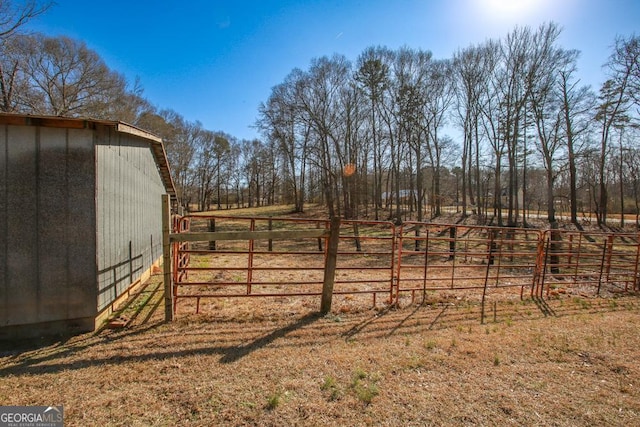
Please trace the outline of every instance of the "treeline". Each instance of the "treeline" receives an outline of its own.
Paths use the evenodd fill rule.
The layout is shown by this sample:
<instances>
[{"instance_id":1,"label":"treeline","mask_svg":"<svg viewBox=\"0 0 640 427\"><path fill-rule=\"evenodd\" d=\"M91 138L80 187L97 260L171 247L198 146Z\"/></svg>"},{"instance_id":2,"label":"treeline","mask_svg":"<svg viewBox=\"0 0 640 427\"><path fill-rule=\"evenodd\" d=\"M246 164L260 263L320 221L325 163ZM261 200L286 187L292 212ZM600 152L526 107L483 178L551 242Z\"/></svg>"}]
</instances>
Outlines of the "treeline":
<instances>
[{"instance_id":1,"label":"treeline","mask_svg":"<svg viewBox=\"0 0 640 427\"><path fill-rule=\"evenodd\" d=\"M156 134L164 140L173 176L181 202L186 208L204 210L280 203L287 200L282 187L283 178L280 166L280 153L274 145L257 140L240 140L224 132L205 129L200 122L187 120L175 110L158 108L143 96L143 90L139 81L128 82L122 74L109 68L102 58L82 41L63 36L51 37L41 34L23 33L24 24L47 11L53 5L35 0L20 1L2 0L0 4L0 112L75 117L123 121Z\"/></svg>"},{"instance_id":2,"label":"treeline","mask_svg":"<svg viewBox=\"0 0 640 427\"><path fill-rule=\"evenodd\" d=\"M560 28L552 23L535 28L517 28L503 38L457 50L450 59L435 59L429 51L405 47L395 50L384 47L368 47L353 62L340 55L313 59L307 70L293 69L260 106L256 123L264 139L240 140L224 132L208 130L170 109L159 109L144 97L140 82L130 83L83 43L70 38L20 33L23 24L48 9L34 1L0 3L0 110L10 112L120 120L155 133L164 139L175 182L184 207L202 210L289 203L301 212L308 202L324 203L331 215L401 220L434 218L452 206L464 215L476 214L481 222L525 224L529 213L544 211L549 222L556 221L556 211L568 212L572 222L579 224L580 214L595 213L598 224L604 225L611 213L634 213L637 221L640 205L638 125L640 74L640 39L634 35L615 39L605 66L608 78L597 92L580 82L576 74L579 52L558 46Z\"/></svg>"},{"instance_id":3,"label":"treeline","mask_svg":"<svg viewBox=\"0 0 640 427\"><path fill-rule=\"evenodd\" d=\"M527 222L525 212L543 209L549 222L555 222L558 209L569 214L572 222L579 224L579 212L594 212L600 225L606 224L608 212L638 213L640 150L637 132L640 78L640 39L635 36L616 39L605 67L608 78L597 93L580 82L577 76L578 51L558 46L560 28L552 22L536 28L516 28L502 40L491 40L456 51L451 59L435 59L430 52L406 47L394 50L383 47L369 47L353 62L339 55L314 59L307 70L294 69L261 106L258 124L269 142L276 144L282 157L283 177L300 211L303 207L308 176L315 173L320 179L324 199L331 213L353 217L366 213L378 218L401 219L414 214L420 220L440 215L444 205L455 205L464 216L475 212L481 220L511 225ZM451 130L460 130L460 140L450 138Z\"/></svg>"},{"instance_id":4,"label":"treeline","mask_svg":"<svg viewBox=\"0 0 640 427\"><path fill-rule=\"evenodd\" d=\"M63 36L52 37L42 34L24 33L24 25L30 20L48 11L54 4L31 0L22 1L0 0L0 112L75 117L123 121L154 133L163 138L178 191L185 206L195 206L201 210L231 205L231 200L240 205L253 204L264 196L260 193L265 188L262 175L253 171L256 162L265 162L264 158L258 158L264 150L260 141L239 141L223 132L204 129L201 123L187 120L179 113L170 109L159 109L143 96L143 90L140 81L128 82L122 74L109 68L102 58L82 41ZM250 179L257 181L255 195L246 189ZM274 203L273 194L269 194L268 203Z\"/></svg>"}]
</instances>

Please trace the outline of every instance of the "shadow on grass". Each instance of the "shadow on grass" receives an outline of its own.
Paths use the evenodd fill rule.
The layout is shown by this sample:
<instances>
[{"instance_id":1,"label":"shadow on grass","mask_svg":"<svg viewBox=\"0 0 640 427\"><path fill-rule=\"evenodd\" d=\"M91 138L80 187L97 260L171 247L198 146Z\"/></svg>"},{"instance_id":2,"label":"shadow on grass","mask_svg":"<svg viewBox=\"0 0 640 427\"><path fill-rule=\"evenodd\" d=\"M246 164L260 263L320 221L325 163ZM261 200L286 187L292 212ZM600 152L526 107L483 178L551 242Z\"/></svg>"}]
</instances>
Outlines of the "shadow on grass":
<instances>
[{"instance_id":1,"label":"shadow on grass","mask_svg":"<svg viewBox=\"0 0 640 427\"><path fill-rule=\"evenodd\" d=\"M396 309L393 307L387 307L374 315L365 319L352 327L347 331L342 334L346 341L352 339L379 318L384 316L392 310Z\"/></svg>"},{"instance_id":2,"label":"shadow on grass","mask_svg":"<svg viewBox=\"0 0 640 427\"><path fill-rule=\"evenodd\" d=\"M133 328L63 339L39 350L23 352L15 352L0 359L0 377L7 375L33 375L125 363L144 363L199 356L220 355L219 363L233 364L282 338L280 345L300 348L323 341L329 344L335 339L366 340L384 339L393 335L425 334L432 330L479 324L479 306L454 306L448 305L428 306L418 305L404 309L389 309L363 316L355 316L337 322L314 312L292 319L282 326L265 331L263 324L250 339L236 338L235 328L222 332L215 327L193 330L190 323L166 324L157 320ZM545 301L541 308L539 301L505 304L493 315L497 320L491 323L534 321L550 315L560 317L618 311L636 311L638 306L637 299L621 299L617 301L598 299L583 300L575 299ZM172 336L191 334L195 338L184 340L177 349L170 345ZM98 356L81 353L85 350L98 345L105 345ZM293 332L313 326L303 334ZM138 343L132 338L141 337ZM238 325L244 331L246 326Z\"/></svg>"},{"instance_id":3,"label":"shadow on grass","mask_svg":"<svg viewBox=\"0 0 640 427\"><path fill-rule=\"evenodd\" d=\"M533 297L532 299L536 305L545 316L556 316L556 313L547 302L547 301L542 298L538 297Z\"/></svg>"},{"instance_id":4,"label":"shadow on grass","mask_svg":"<svg viewBox=\"0 0 640 427\"><path fill-rule=\"evenodd\" d=\"M131 298L110 317L114 317L125 316L128 320L128 324L132 324L145 325L151 322L153 316L164 301L163 295L164 291L162 280L158 280L154 283L148 282ZM144 313L144 317L141 321L137 319ZM104 330L104 326L97 331Z\"/></svg>"},{"instance_id":5,"label":"shadow on grass","mask_svg":"<svg viewBox=\"0 0 640 427\"><path fill-rule=\"evenodd\" d=\"M221 363L233 363L253 352L268 345L278 338L283 338L289 333L308 325L318 320L322 315L318 313L311 313L302 317L295 322L291 324L278 329L245 345L233 347L229 347L227 352L221 359Z\"/></svg>"},{"instance_id":6,"label":"shadow on grass","mask_svg":"<svg viewBox=\"0 0 640 427\"><path fill-rule=\"evenodd\" d=\"M246 344L212 346L208 345L192 349L174 350L164 347L141 354L128 354L124 353L111 356L66 360L92 346L146 333L150 330L160 326L160 323L137 329L133 332L107 336L100 336L93 334L69 344L63 340L52 344L50 348L44 348L35 351L13 355L0 362L0 376L12 375L54 373L66 370L74 370L103 365L155 361L193 356L218 354L222 355L220 363L234 363L255 351L265 347L280 338L284 338L287 334L314 322L323 317L318 313L309 313L290 324L277 329Z\"/></svg>"},{"instance_id":7,"label":"shadow on grass","mask_svg":"<svg viewBox=\"0 0 640 427\"><path fill-rule=\"evenodd\" d=\"M394 334L403 327L408 320L415 316L419 309L426 307L424 304L419 304L406 316L394 327L389 331L387 335L390 336ZM440 321L447 310L451 306L447 305L443 305L441 310L439 310L437 314L429 324L428 328L426 329L430 330L434 329L435 325Z\"/></svg>"}]
</instances>

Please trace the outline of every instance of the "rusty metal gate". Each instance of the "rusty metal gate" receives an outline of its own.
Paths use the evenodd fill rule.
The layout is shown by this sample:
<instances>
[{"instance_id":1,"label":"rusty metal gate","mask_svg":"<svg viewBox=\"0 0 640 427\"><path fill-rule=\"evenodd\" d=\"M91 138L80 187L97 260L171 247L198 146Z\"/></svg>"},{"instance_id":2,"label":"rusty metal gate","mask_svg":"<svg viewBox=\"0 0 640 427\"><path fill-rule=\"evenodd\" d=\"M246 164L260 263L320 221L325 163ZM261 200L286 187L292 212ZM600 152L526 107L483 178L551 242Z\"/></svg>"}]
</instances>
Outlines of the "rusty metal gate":
<instances>
[{"instance_id":1,"label":"rusty metal gate","mask_svg":"<svg viewBox=\"0 0 640 427\"><path fill-rule=\"evenodd\" d=\"M571 292L583 296L608 296L625 292L635 292L640 290L640 279L638 265L640 258L640 233L611 233L562 230L548 230L543 233L542 240L544 247L544 254L541 260L541 273L532 285L532 295L543 296L551 296Z\"/></svg>"},{"instance_id":2,"label":"rusty metal gate","mask_svg":"<svg viewBox=\"0 0 640 427\"><path fill-rule=\"evenodd\" d=\"M513 295L520 296L525 288L529 287L539 271L539 252L542 233L533 229L510 228L407 222L399 229L398 258L398 291L402 293L410 293L413 300L418 292L423 302L428 301L429 294L440 291L469 290L480 290L476 295L483 299L487 291L506 290L516 288L517 292L509 291Z\"/></svg>"},{"instance_id":3,"label":"rusty metal gate","mask_svg":"<svg viewBox=\"0 0 640 427\"><path fill-rule=\"evenodd\" d=\"M235 233L267 231L271 233L282 232L277 240L249 238L218 241L196 241L173 244L173 297L175 312L179 299L196 299L196 312L200 311L200 301L205 298L311 296L322 295L329 224L328 220L281 218L213 216L194 215L183 217L175 223L183 225L183 229L173 229L176 234L183 232ZM395 247L396 231L393 223L376 221L341 221L333 293L337 295L356 294L371 294L374 305L378 294L387 295L388 302L393 300L395 280ZM323 237L301 237L301 233L317 230Z\"/></svg>"}]
</instances>

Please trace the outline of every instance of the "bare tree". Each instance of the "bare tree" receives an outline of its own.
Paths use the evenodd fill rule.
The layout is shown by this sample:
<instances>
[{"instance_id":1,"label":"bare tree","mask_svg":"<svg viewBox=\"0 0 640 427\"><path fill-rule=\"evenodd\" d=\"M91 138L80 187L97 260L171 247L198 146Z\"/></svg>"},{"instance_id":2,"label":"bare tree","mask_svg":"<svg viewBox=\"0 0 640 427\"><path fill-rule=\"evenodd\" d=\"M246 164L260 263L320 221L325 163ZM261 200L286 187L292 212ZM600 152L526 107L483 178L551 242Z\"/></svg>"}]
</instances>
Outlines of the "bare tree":
<instances>
[{"instance_id":1,"label":"bare tree","mask_svg":"<svg viewBox=\"0 0 640 427\"><path fill-rule=\"evenodd\" d=\"M452 70L450 61L446 60L433 61L429 68L426 92L426 96L425 115L427 119L427 127L429 137L427 147L433 171L433 189L434 209L433 216L441 216L441 202L442 198L440 184L440 176L442 164L443 144L439 133L444 124L454 97L455 93L453 89L453 81L450 77Z\"/></svg>"},{"instance_id":2,"label":"bare tree","mask_svg":"<svg viewBox=\"0 0 640 427\"><path fill-rule=\"evenodd\" d=\"M30 20L42 14L48 10L52 3L43 3L33 0L18 2L11 0L0 0L0 111L9 112L18 112L19 108L16 95L27 91L27 83L24 73L24 55L15 39L24 25Z\"/></svg>"},{"instance_id":3,"label":"bare tree","mask_svg":"<svg viewBox=\"0 0 640 427\"><path fill-rule=\"evenodd\" d=\"M489 185L489 178L493 177L493 194L492 198L493 214L498 219L498 224L502 226L502 164L506 149L506 140L502 129L504 120L502 111L503 101L501 88L504 72L501 68L501 49L499 43L494 41L488 41L485 45L485 53L487 61L493 71L489 75L480 99L481 122L482 132L490 147L492 157L489 161L490 166L493 170L491 175L485 175L485 181ZM485 189L485 196L488 195L488 189ZM489 201L485 197L485 204Z\"/></svg>"},{"instance_id":4,"label":"bare tree","mask_svg":"<svg viewBox=\"0 0 640 427\"><path fill-rule=\"evenodd\" d=\"M383 176L382 169L383 149L380 136L380 126L378 118L380 107L390 83L389 64L393 57L393 53L389 49L380 47L369 47L357 58L357 71L354 77L370 101L369 109L370 117L369 127L372 139L372 148L373 172L372 187L375 220L379 220L379 212L382 206L382 180Z\"/></svg>"},{"instance_id":5,"label":"bare tree","mask_svg":"<svg viewBox=\"0 0 640 427\"><path fill-rule=\"evenodd\" d=\"M388 151L390 155L390 170L387 175L388 181L386 203L389 210L389 217L394 219L399 224L402 220L402 200L405 195L401 190L402 176L402 171L408 169L419 168L412 164L411 149L421 151L420 139L417 131L420 127L420 122L424 117L421 112L424 104L423 85L422 81L426 76L427 65L431 56L430 52L417 51L404 46L395 53L391 67L391 80L385 101L382 105L381 117L386 129L386 135L388 139ZM422 173L421 169L418 174Z\"/></svg>"},{"instance_id":6,"label":"bare tree","mask_svg":"<svg viewBox=\"0 0 640 427\"><path fill-rule=\"evenodd\" d=\"M565 51L555 46L555 40L559 33L554 31L552 27L547 27L546 29L537 33L534 37L533 51L534 65L528 77L530 90L529 103L537 135L537 147L541 154L546 173L547 191L547 218L550 224L555 222L555 182L559 166L557 165L559 154L562 148L567 147L562 142L564 138L562 125L566 123L566 117L562 110L563 104L563 96L558 93L558 81L562 76L561 71L565 70L575 63L577 56L577 51Z\"/></svg>"},{"instance_id":7,"label":"bare tree","mask_svg":"<svg viewBox=\"0 0 640 427\"><path fill-rule=\"evenodd\" d=\"M600 90L599 105L596 114L596 120L601 123L600 142L599 173L599 194L597 206L597 221L599 226L605 226L608 208L608 194L606 178L606 169L610 146L610 138L615 127L621 126L629 120L629 114L634 77L638 70L640 57L640 46L636 37L630 37L629 39L617 38L614 44L612 53L606 65L609 70L610 78L602 86Z\"/></svg>"},{"instance_id":8,"label":"bare tree","mask_svg":"<svg viewBox=\"0 0 640 427\"><path fill-rule=\"evenodd\" d=\"M15 34L30 20L46 12L53 4L53 2L43 2L35 0L18 1L12 0L0 0L0 42Z\"/></svg>"},{"instance_id":9,"label":"bare tree","mask_svg":"<svg viewBox=\"0 0 640 427\"><path fill-rule=\"evenodd\" d=\"M231 209L233 202L239 209L241 197L240 195L243 181L240 167L241 151L241 146L235 137L230 142L229 154L226 157L227 161L225 163L223 180L225 184L225 195L226 209Z\"/></svg>"},{"instance_id":10,"label":"bare tree","mask_svg":"<svg viewBox=\"0 0 640 427\"><path fill-rule=\"evenodd\" d=\"M132 86L127 85L121 88L123 91L116 95L118 98L107 105L104 114L111 119L121 121L132 124L137 125L143 115L149 112L153 112L155 108L143 95L143 89L139 77L136 77Z\"/></svg>"},{"instance_id":11,"label":"bare tree","mask_svg":"<svg viewBox=\"0 0 640 427\"><path fill-rule=\"evenodd\" d=\"M614 79L607 80L601 88L599 98L599 104L596 115L596 120L601 123L600 138L600 146L598 162L598 199L596 205L596 212L597 224L600 226L605 226L607 217L609 196L607 186L607 170L611 147L610 146L610 139L616 126L620 125L627 120L627 112L629 107L626 92L626 83L628 80L623 78L619 85Z\"/></svg>"},{"instance_id":12,"label":"bare tree","mask_svg":"<svg viewBox=\"0 0 640 427\"><path fill-rule=\"evenodd\" d=\"M285 161L286 186L290 189L296 212L303 212L304 208L305 182L310 131L310 125L302 119L298 102L305 76L301 70L295 68L285 79L283 83L274 87L268 101L259 107L259 117L257 121L257 126L263 133L267 139L275 141Z\"/></svg>"},{"instance_id":13,"label":"bare tree","mask_svg":"<svg viewBox=\"0 0 640 427\"><path fill-rule=\"evenodd\" d=\"M174 181L176 185L178 194L184 206L188 208L193 200L198 198L194 191L196 179L194 172L194 158L197 146L197 141L203 126L198 122L189 122L181 115L173 110L166 110L156 111L151 108L141 112L138 118L134 124L154 133L163 139L167 152L167 156L170 164Z\"/></svg>"},{"instance_id":14,"label":"bare tree","mask_svg":"<svg viewBox=\"0 0 640 427\"><path fill-rule=\"evenodd\" d=\"M454 80L455 84L457 121L463 132L461 167L461 177L462 215L467 216L467 192L469 196L469 200L472 205L476 204L472 183L472 177L476 178L476 185L479 185L479 124L481 112L480 107L482 92L490 71L487 60L486 49L482 46L472 46L454 54L453 64ZM476 195L480 197L480 192L477 188ZM481 203L477 203L477 209L481 207ZM475 154L475 174L474 171L474 152Z\"/></svg>"},{"instance_id":15,"label":"bare tree","mask_svg":"<svg viewBox=\"0 0 640 427\"><path fill-rule=\"evenodd\" d=\"M342 119L339 127L340 143L341 147L339 151L343 153L344 161L341 165L340 183L342 202L345 220L359 217L360 190L364 185L365 179L359 167L364 154L364 143L361 137L361 131L365 110L362 105L365 98L357 87L356 82L350 79L341 90L338 108L342 113Z\"/></svg>"},{"instance_id":16,"label":"bare tree","mask_svg":"<svg viewBox=\"0 0 640 427\"><path fill-rule=\"evenodd\" d=\"M216 174L215 151L215 134L211 131L205 130L198 126L194 141L194 156L193 171L195 178L195 184L197 188L197 195L198 209L201 211L210 210L214 191L214 181Z\"/></svg>"},{"instance_id":17,"label":"bare tree","mask_svg":"<svg viewBox=\"0 0 640 427\"><path fill-rule=\"evenodd\" d=\"M265 173L266 164L265 157L266 150L263 143L257 139L252 140L243 140L241 144L242 159L241 166L244 173L247 186L247 203L248 207L260 206L263 198L263 191L265 186L263 180Z\"/></svg>"},{"instance_id":18,"label":"bare tree","mask_svg":"<svg viewBox=\"0 0 640 427\"><path fill-rule=\"evenodd\" d=\"M466 216L469 202L475 206L482 219L491 200L498 225L506 218L509 226L518 223L521 210L536 202L538 209L546 209L548 221L555 221L554 200L566 190L572 221L576 223L581 195L589 188L589 200L601 209L611 157L610 135L601 135L598 174L584 167L587 158L593 159L594 153L588 152L590 137L589 117L593 117L593 96L587 87L580 87L574 77L577 52L558 48L559 27L552 22L535 29L517 28L500 41L489 41L457 53L452 61L433 61L428 53L404 47L394 51L379 47L367 49L358 57L354 73L347 59L341 56L313 60L308 71L294 70L284 83L275 87L268 101L262 106L259 123L268 143L261 146L264 168L250 180L253 193L268 191L267 197L257 197L258 203L274 201L273 190L294 194L297 206L303 203L307 195L327 204L330 215L356 215L359 204L372 202L377 220L384 206L391 217L400 221L405 214L422 216L424 188L430 188L432 215L440 214L445 191L461 184L462 212ZM636 37L621 40L610 62L611 80L602 91L597 118L605 131L615 134L622 121L609 121L616 113L615 106L625 74L628 87L633 87L637 70ZM455 84L457 122L463 131L462 154L455 164L444 165L443 153L456 146L452 139L440 136L454 100L451 87ZM627 88L623 107L633 123L635 116L628 112L636 94ZM345 165L357 165L357 174L347 177L343 172ZM620 194L628 194L627 183L620 180ZM273 166L282 163L276 182ZM616 174L621 177L622 163L617 162ZM531 131L534 135L536 150L531 150ZM508 215L503 215L503 207L508 207Z\"/></svg>"},{"instance_id":19,"label":"bare tree","mask_svg":"<svg viewBox=\"0 0 640 427\"><path fill-rule=\"evenodd\" d=\"M30 83L30 91L19 98L21 103L30 112L60 116L78 116L98 118L109 118L109 104L119 99L125 91L126 83L123 76L110 70L96 52L88 48L85 43L66 37L53 38L40 35L20 36L22 52L25 56L25 73Z\"/></svg>"},{"instance_id":20,"label":"bare tree","mask_svg":"<svg viewBox=\"0 0 640 427\"><path fill-rule=\"evenodd\" d=\"M636 107L636 116L640 107L640 36L633 35L625 38L621 37L617 38L614 45L614 51L607 65L613 75L622 86L626 75L628 80L626 83L628 87L628 94Z\"/></svg>"},{"instance_id":21,"label":"bare tree","mask_svg":"<svg viewBox=\"0 0 640 427\"><path fill-rule=\"evenodd\" d=\"M500 120L499 137L503 139L507 157L507 186L505 191L508 207L508 217L507 224L511 226L515 225L517 218L518 203L517 194L519 188L518 179L518 155L521 150L519 143L523 132L521 126L525 108L530 92L531 80L529 76L537 71L536 52L531 51L535 45L534 35L529 27L515 28L501 45L501 53L503 65L498 75L498 81ZM553 24L541 28L536 36L544 33L544 37L553 38L559 30ZM502 195L503 188L498 189Z\"/></svg>"},{"instance_id":22,"label":"bare tree","mask_svg":"<svg viewBox=\"0 0 640 427\"><path fill-rule=\"evenodd\" d=\"M19 95L25 93L29 90L29 82L24 72L24 64L26 59L14 37L9 37L0 43L0 111L7 112L20 112Z\"/></svg>"},{"instance_id":23,"label":"bare tree","mask_svg":"<svg viewBox=\"0 0 640 427\"><path fill-rule=\"evenodd\" d=\"M222 209L222 196L221 192L222 184L222 179L223 163L225 163L230 151L230 141L234 138L231 136L218 131L214 136L212 149L214 154L215 163L216 185L216 201L217 209Z\"/></svg>"},{"instance_id":24,"label":"bare tree","mask_svg":"<svg viewBox=\"0 0 640 427\"><path fill-rule=\"evenodd\" d=\"M628 177L630 181L631 190L634 202L635 218L635 222L636 230L640 230L640 149L637 147L631 147L625 154L623 160L628 171Z\"/></svg>"},{"instance_id":25,"label":"bare tree","mask_svg":"<svg viewBox=\"0 0 640 427\"><path fill-rule=\"evenodd\" d=\"M573 224L579 226L577 215L578 211L578 195L577 182L578 178L577 167L577 158L582 150L578 145L580 138L589 128L591 122L589 117L595 105L595 97L589 86L577 86L579 82L573 78L576 68L575 61L570 61L559 71L558 88L562 113L562 125L566 140L567 157L569 173L569 187L570 219Z\"/></svg>"},{"instance_id":26,"label":"bare tree","mask_svg":"<svg viewBox=\"0 0 640 427\"><path fill-rule=\"evenodd\" d=\"M418 221L422 221L425 195L424 186L424 166L429 135L428 124L429 117L426 113L426 104L429 94L429 74L432 61L431 52L404 48L397 53L393 68L393 79L390 89L394 92L390 94L384 116L388 129L394 185L395 217L398 221L402 218L401 205L403 201L409 204L410 212L415 198ZM408 183L403 179L401 171L405 171L409 178Z\"/></svg>"},{"instance_id":27,"label":"bare tree","mask_svg":"<svg viewBox=\"0 0 640 427\"><path fill-rule=\"evenodd\" d=\"M303 120L307 121L312 131L312 149L314 156L313 160L322 173L322 182L325 200L330 217L340 215L340 204L338 194L339 177L343 168L347 161L339 132L342 116L339 106L341 101L342 91L350 79L350 64L344 56L334 55L331 59L324 57L313 60L299 98Z\"/></svg>"}]
</instances>

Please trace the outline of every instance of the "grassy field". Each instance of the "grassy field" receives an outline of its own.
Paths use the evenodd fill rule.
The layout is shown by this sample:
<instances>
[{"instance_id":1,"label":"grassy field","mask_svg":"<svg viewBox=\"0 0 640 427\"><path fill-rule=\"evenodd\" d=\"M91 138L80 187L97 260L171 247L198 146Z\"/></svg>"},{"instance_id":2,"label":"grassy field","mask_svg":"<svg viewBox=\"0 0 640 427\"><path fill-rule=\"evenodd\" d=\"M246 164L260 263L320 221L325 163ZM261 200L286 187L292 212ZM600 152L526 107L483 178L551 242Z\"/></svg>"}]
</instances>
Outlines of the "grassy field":
<instances>
[{"instance_id":1,"label":"grassy field","mask_svg":"<svg viewBox=\"0 0 640 427\"><path fill-rule=\"evenodd\" d=\"M550 301L543 311L534 301L499 302L488 323L479 323L479 306L469 303L412 305L397 309L367 309L319 316L315 299L295 310L282 301L259 299L252 308L233 310L233 300L219 303L226 309L204 315L182 314L173 324L162 323L161 277L153 276L141 293L132 300L122 314L130 319L128 327L57 340L3 344L0 354L0 405L64 405L66 426L116 426L307 425L311 426L380 425L546 425L551 426L636 425L640 423L640 337L636 330L640 317L640 303L634 296L615 299L559 299Z\"/></svg>"},{"instance_id":2,"label":"grassy field","mask_svg":"<svg viewBox=\"0 0 640 427\"><path fill-rule=\"evenodd\" d=\"M154 275L117 315L126 321L126 327L71 337L0 343L0 405L64 405L65 426L279 426L288 425L311 426L524 426L640 426L640 342L640 300L634 295L603 298L562 295L546 301L503 299L491 301L482 324L479 302L457 296L428 301L424 304L406 302L398 308L348 300L349 295L336 298L331 314L319 316L319 297L222 298L209 301L202 315L180 307L176 322L164 323L161 275ZM287 207L267 214L287 216ZM244 215L266 214L258 210ZM220 214L238 215L240 211Z\"/></svg>"}]
</instances>

